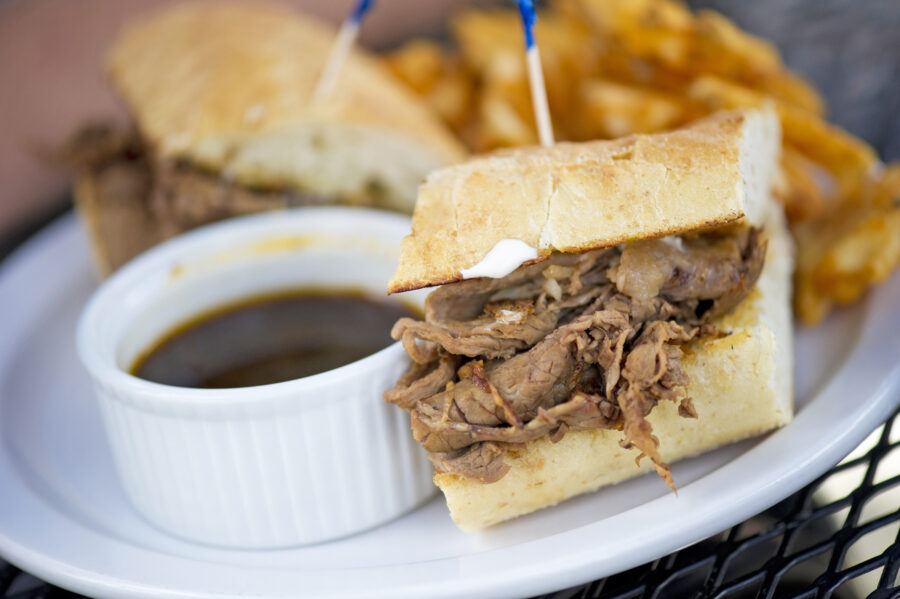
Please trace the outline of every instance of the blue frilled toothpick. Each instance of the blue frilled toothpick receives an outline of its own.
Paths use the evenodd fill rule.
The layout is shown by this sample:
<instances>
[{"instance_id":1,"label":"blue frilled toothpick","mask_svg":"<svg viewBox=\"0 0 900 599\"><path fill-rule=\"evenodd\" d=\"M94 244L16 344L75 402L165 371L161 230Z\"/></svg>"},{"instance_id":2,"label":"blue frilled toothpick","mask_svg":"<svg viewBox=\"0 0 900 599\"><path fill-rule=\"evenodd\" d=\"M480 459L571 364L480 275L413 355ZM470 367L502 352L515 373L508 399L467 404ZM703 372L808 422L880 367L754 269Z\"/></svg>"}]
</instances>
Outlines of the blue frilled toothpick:
<instances>
[{"instance_id":1,"label":"blue frilled toothpick","mask_svg":"<svg viewBox=\"0 0 900 599\"><path fill-rule=\"evenodd\" d=\"M526 60L534 113L541 145L549 146L554 144L553 133L541 63L538 48L534 38L534 28L536 17L534 6L534 0L517 0L522 18L526 49Z\"/></svg>"},{"instance_id":2,"label":"blue frilled toothpick","mask_svg":"<svg viewBox=\"0 0 900 599\"><path fill-rule=\"evenodd\" d=\"M359 0L351 14L344 20L332 47L314 93L314 99L320 101L329 97L333 91L340 71L346 59L358 36L360 26L362 19L374 3L372 0Z\"/></svg>"}]
</instances>

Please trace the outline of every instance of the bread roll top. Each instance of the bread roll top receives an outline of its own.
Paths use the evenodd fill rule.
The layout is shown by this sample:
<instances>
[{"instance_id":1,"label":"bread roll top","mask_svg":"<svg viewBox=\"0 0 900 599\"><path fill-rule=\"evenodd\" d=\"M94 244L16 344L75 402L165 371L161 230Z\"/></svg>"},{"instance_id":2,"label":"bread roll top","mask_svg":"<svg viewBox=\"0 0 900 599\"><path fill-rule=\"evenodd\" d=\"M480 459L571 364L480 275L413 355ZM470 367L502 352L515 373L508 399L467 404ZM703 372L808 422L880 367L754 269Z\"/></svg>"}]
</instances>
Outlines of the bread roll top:
<instances>
[{"instance_id":1,"label":"bread roll top","mask_svg":"<svg viewBox=\"0 0 900 599\"><path fill-rule=\"evenodd\" d=\"M334 27L281 5L261 2L197 3L178 4L124 29L108 54L108 70L115 86L130 108L142 134L161 158L184 160L214 172L223 172L232 180L249 186L298 188L352 198L378 187L410 210L416 187L429 170L464 159L465 150L432 112L387 71L374 56L354 47L339 74L332 96L321 102L313 101L313 93L335 38Z\"/></svg>"},{"instance_id":2,"label":"bread roll top","mask_svg":"<svg viewBox=\"0 0 900 599\"><path fill-rule=\"evenodd\" d=\"M399 266L387 289L391 293L462 280L461 271L477 265L500 240L517 239L536 249L539 259L554 251L581 252L636 240L690 232L744 221L756 225L761 224L780 148L780 131L777 119L770 109L721 112L677 131L648 135L635 135L617 140L556 144L551 147L530 147L498 152L433 172L419 190L410 235L403 240Z\"/></svg>"}]
</instances>

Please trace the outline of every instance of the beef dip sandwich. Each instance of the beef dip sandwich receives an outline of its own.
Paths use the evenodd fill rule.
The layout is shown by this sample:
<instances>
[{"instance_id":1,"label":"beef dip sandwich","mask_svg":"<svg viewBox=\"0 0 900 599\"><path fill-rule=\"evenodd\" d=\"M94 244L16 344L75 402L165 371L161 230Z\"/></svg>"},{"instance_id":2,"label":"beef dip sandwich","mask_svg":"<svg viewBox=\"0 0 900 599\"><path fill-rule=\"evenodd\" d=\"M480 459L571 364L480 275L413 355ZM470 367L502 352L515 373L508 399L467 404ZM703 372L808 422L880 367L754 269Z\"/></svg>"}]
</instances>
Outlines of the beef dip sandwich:
<instances>
[{"instance_id":1,"label":"beef dip sandwich","mask_svg":"<svg viewBox=\"0 0 900 599\"><path fill-rule=\"evenodd\" d=\"M124 29L106 56L109 78L131 113L133 131L100 126L86 127L69 142L66 155L79 174L75 200L91 234L98 269L106 274L155 242L196 226L235 215L308 204L350 204L411 212L417 187L429 171L465 158L464 148L422 101L391 75L377 58L355 48L342 67L332 94L324 101L312 99L336 32L331 26L276 3L181 3Z\"/></svg>"},{"instance_id":2,"label":"beef dip sandwich","mask_svg":"<svg viewBox=\"0 0 900 599\"><path fill-rule=\"evenodd\" d=\"M402 318L391 332L412 358L412 365L385 398L410 414L413 435L428 451L454 521L464 530L480 529L653 469L674 490L669 462L784 425L792 418L792 346L789 306L792 248L781 210L769 197L781 142L777 119L768 109L720 113L673 132L604 141L515 149L477 158L433 172L419 190L410 235L404 239L399 266L388 286L391 293L439 285L427 298L424 321Z\"/></svg>"}]
</instances>

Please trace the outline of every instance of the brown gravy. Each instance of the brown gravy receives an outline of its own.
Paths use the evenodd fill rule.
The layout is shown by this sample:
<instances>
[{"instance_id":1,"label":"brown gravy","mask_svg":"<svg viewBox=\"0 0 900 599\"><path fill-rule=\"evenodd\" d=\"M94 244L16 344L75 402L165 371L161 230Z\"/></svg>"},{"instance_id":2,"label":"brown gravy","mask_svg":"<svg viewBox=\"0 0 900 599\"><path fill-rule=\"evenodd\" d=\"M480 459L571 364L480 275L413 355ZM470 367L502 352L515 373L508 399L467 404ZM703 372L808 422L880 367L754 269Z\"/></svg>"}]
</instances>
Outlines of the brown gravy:
<instances>
[{"instance_id":1,"label":"brown gravy","mask_svg":"<svg viewBox=\"0 0 900 599\"><path fill-rule=\"evenodd\" d=\"M146 380L175 386L197 388L235 388L282 382L326 371L352 362L377 352L391 343L390 329L399 318L406 316L420 317L413 308L396 301L374 298L361 291L352 290L304 289L256 297L203 314L173 330L139 358L131 369L132 374Z\"/></svg>"}]
</instances>

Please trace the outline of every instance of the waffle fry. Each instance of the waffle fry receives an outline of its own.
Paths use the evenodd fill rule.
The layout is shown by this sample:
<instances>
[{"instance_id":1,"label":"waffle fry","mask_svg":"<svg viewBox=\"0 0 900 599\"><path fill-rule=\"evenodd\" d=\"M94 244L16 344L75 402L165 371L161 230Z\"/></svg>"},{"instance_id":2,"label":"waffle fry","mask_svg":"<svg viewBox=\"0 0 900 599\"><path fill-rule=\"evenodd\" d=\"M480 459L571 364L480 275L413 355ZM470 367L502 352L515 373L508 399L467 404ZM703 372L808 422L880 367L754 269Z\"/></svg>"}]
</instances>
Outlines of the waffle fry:
<instances>
[{"instance_id":1,"label":"waffle fry","mask_svg":"<svg viewBox=\"0 0 900 599\"><path fill-rule=\"evenodd\" d=\"M837 183L833 175L824 168L790 146L784 146L782 150L781 162L782 178L776 185L774 191L775 196L784 206L790 220L796 222L810 220L813 216L830 212L834 204L840 200L837 190Z\"/></svg>"},{"instance_id":2,"label":"waffle fry","mask_svg":"<svg viewBox=\"0 0 900 599\"><path fill-rule=\"evenodd\" d=\"M825 219L800 224L795 229L798 245L795 303L799 318L811 325L822 320L834 304L854 302L863 295L868 288L886 279L900 264L900 163L893 163L885 169L878 180L871 184L867 197L845 206Z\"/></svg>"},{"instance_id":3,"label":"waffle fry","mask_svg":"<svg viewBox=\"0 0 900 599\"><path fill-rule=\"evenodd\" d=\"M699 113L697 107L689 99L648 89L601 79L590 79L583 82L579 89L581 124L573 138L578 139L613 138L635 133L646 133L673 128L690 121Z\"/></svg>"},{"instance_id":4,"label":"waffle fry","mask_svg":"<svg viewBox=\"0 0 900 599\"><path fill-rule=\"evenodd\" d=\"M851 198L857 195L859 182L869 176L879 162L873 149L862 141L831 125L816 115L776 100L775 109L781 120L784 142L834 174L844 194ZM772 99L764 93L707 74L695 80L687 90L690 97L707 105L710 111L724 109L759 106Z\"/></svg>"},{"instance_id":5,"label":"waffle fry","mask_svg":"<svg viewBox=\"0 0 900 599\"><path fill-rule=\"evenodd\" d=\"M474 82L469 74L435 42L424 40L415 40L385 56L387 66L418 95L423 96L441 118L459 135L471 119L474 99Z\"/></svg>"}]
</instances>

